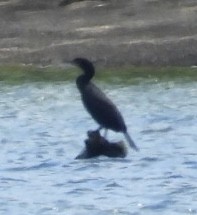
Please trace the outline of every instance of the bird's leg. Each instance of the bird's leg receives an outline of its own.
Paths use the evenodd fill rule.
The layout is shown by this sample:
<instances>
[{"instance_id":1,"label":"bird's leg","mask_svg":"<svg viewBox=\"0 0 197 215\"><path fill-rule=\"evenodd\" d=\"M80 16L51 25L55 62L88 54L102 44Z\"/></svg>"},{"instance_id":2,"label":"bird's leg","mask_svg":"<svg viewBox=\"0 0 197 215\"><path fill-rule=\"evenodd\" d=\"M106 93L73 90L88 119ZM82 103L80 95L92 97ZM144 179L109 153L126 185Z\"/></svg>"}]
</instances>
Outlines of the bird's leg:
<instances>
[{"instance_id":1,"label":"bird's leg","mask_svg":"<svg viewBox=\"0 0 197 215\"><path fill-rule=\"evenodd\" d=\"M107 137L108 129L105 128L105 129L103 137L106 138ZM102 126L99 126L99 127L96 131L100 133L101 129L104 129Z\"/></svg>"},{"instance_id":2,"label":"bird's leg","mask_svg":"<svg viewBox=\"0 0 197 215\"><path fill-rule=\"evenodd\" d=\"M100 135L100 130L104 127L99 126L96 130L90 130L87 132L88 136L89 136L94 133L96 132L97 133Z\"/></svg>"},{"instance_id":3,"label":"bird's leg","mask_svg":"<svg viewBox=\"0 0 197 215\"><path fill-rule=\"evenodd\" d=\"M95 131L99 133L100 135L100 130L104 127L100 126L95 130Z\"/></svg>"},{"instance_id":4,"label":"bird's leg","mask_svg":"<svg viewBox=\"0 0 197 215\"><path fill-rule=\"evenodd\" d=\"M99 132L100 132L100 130L104 127L100 126L99 125L98 129L95 130Z\"/></svg>"},{"instance_id":5,"label":"bird's leg","mask_svg":"<svg viewBox=\"0 0 197 215\"><path fill-rule=\"evenodd\" d=\"M104 133L104 137L106 140L107 137L108 129L105 129Z\"/></svg>"}]
</instances>

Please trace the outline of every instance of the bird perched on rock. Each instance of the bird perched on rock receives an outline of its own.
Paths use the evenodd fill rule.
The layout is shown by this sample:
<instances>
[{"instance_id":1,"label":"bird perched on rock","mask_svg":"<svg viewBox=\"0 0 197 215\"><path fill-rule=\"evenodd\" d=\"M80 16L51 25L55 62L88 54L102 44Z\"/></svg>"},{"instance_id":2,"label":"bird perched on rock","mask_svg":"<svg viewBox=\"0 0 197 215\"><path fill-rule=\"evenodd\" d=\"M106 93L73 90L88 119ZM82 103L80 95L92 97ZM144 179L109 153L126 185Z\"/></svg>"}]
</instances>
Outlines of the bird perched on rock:
<instances>
[{"instance_id":1,"label":"bird perched on rock","mask_svg":"<svg viewBox=\"0 0 197 215\"><path fill-rule=\"evenodd\" d=\"M87 110L96 122L100 125L99 130L103 128L112 130L118 132L122 132L126 138L128 142L133 149L137 151L139 150L132 139L129 135L127 131L127 128L123 118L120 112L116 106L113 103L95 84L91 82L91 80L95 74L95 69L92 63L88 60L84 58L77 58L72 61L72 63L78 66L83 72L83 74L79 76L76 80L76 84L81 94L81 97L84 105Z\"/></svg>"}]
</instances>

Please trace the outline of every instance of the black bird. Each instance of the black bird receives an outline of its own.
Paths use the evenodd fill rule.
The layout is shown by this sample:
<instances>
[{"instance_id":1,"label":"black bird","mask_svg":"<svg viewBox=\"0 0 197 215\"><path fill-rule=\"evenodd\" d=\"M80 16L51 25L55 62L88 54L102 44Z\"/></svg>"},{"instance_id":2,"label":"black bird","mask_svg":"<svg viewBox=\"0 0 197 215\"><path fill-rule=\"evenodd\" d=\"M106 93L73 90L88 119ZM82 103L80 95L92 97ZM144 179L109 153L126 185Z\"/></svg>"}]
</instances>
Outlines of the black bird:
<instances>
[{"instance_id":1,"label":"black bird","mask_svg":"<svg viewBox=\"0 0 197 215\"><path fill-rule=\"evenodd\" d=\"M133 149L137 151L139 150L138 148L127 132L127 128L125 124L124 120L120 112L117 108L107 96L95 85L91 82L91 80L95 74L95 70L93 65L89 60L82 58L76 58L71 62L81 68L83 72L83 74L79 76L76 80L76 84L81 94L81 97L84 105L87 110L96 122L100 125L99 130L102 128L109 129L110 129L117 132L122 132L125 136L130 145Z\"/></svg>"}]
</instances>

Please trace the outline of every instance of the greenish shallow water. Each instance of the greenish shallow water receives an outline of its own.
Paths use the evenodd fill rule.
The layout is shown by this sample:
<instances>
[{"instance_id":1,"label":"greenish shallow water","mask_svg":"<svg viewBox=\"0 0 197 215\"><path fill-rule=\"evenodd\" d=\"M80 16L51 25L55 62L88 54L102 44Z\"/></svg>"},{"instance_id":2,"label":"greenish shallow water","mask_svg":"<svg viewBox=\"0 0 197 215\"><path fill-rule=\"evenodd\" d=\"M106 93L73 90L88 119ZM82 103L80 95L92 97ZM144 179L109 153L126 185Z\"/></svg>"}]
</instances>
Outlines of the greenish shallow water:
<instances>
[{"instance_id":1,"label":"greenish shallow water","mask_svg":"<svg viewBox=\"0 0 197 215\"><path fill-rule=\"evenodd\" d=\"M0 157L0 214L26 215L31 214L61 214L78 215L97 214L101 215L118 214L171 214L176 215L197 213L197 177L196 173L197 163L197 125L197 68L135 68L122 70L111 70L98 72L96 82L118 106L124 117L130 134L140 148L140 152L136 153L129 149L129 155L124 159L113 159L104 157L87 160L73 160L83 148L87 130L97 128L96 124L86 112L81 103L80 97L75 85L74 80L79 72L75 70L39 69L31 67L22 68L18 66L0 68L0 144L1 148ZM121 134L110 132L109 139L124 140Z\"/></svg>"}]
</instances>

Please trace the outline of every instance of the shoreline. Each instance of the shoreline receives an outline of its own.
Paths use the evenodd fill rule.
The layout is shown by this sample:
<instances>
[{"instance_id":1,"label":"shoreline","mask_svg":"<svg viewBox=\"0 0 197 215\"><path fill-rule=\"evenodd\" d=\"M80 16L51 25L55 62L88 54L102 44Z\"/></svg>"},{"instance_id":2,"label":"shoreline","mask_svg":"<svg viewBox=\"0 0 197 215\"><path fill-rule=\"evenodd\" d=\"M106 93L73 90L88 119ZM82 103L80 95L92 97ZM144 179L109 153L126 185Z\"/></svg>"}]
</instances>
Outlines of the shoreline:
<instances>
[{"instance_id":1,"label":"shoreline","mask_svg":"<svg viewBox=\"0 0 197 215\"><path fill-rule=\"evenodd\" d=\"M142 80L155 80L156 84L158 80L169 81L182 80L197 81L197 77L196 75L197 71L197 67L181 67L169 66L165 67L157 66L131 66L129 67L118 67L105 67L107 68L98 67L96 70L96 75L95 80L100 81L108 82L118 84L124 83L125 84L133 84L134 79L138 81ZM4 64L0 64L0 80L6 83L10 83L14 84L28 82L54 82L71 81L74 83L76 78L80 73L77 68L70 67L66 67L65 69L53 66L53 65L45 67L39 67L35 65L26 65L18 64L12 65Z\"/></svg>"}]
</instances>

